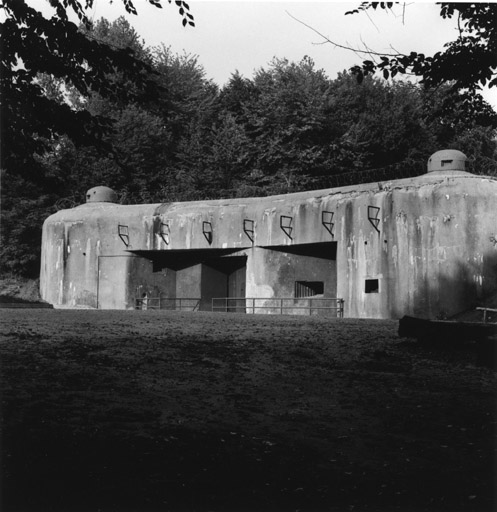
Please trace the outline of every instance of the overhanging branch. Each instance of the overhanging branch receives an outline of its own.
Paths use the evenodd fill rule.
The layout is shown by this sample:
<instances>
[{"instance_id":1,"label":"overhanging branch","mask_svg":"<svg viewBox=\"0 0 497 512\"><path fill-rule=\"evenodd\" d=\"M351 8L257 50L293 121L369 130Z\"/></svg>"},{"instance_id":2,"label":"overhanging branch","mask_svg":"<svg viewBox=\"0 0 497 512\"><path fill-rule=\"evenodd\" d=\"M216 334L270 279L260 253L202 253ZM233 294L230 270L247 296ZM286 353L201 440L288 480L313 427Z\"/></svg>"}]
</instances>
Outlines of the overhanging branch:
<instances>
[{"instance_id":1,"label":"overhanging branch","mask_svg":"<svg viewBox=\"0 0 497 512\"><path fill-rule=\"evenodd\" d=\"M359 54L365 54L363 55L382 57L380 56L395 58L405 56L400 53L393 53L377 52L373 50L369 49L363 50L344 45L331 40L331 39L323 34L313 27L308 24L297 18L287 11L285 11L292 19L301 24L315 33L320 36L324 40L320 43L312 43L315 44L330 44L336 47Z\"/></svg>"}]
</instances>

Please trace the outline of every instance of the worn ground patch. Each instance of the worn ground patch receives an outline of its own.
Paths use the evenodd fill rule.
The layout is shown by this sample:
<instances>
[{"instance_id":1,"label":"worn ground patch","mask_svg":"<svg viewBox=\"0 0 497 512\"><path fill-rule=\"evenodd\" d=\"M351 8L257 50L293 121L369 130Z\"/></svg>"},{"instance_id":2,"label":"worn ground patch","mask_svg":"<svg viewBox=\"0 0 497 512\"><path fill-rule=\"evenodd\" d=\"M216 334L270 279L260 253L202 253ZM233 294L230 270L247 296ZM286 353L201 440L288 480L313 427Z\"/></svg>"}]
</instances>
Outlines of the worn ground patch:
<instances>
[{"instance_id":1,"label":"worn ground patch","mask_svg":"<svg viewBox=\"0 0 497 512\"><path fill-rule=\"evenodd\" d=\"M0 347L2 403L2 511L370 511L492 511L494 507L496 398L496 373L476 364L476 355L471 345L452 350L423 347L397 336L397 322L255 315L134 311L2 310Z\"/></svg>"}]
</instances>

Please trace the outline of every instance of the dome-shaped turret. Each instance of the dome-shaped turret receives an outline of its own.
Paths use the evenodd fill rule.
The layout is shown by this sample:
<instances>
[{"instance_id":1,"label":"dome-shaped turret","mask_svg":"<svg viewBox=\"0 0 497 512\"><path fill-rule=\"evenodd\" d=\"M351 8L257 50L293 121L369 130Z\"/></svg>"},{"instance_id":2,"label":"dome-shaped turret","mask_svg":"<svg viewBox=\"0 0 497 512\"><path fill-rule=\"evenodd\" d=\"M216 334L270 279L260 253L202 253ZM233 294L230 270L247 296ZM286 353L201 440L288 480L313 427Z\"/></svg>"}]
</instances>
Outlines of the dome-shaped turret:
<instances>
[{"instance_id":1,"label":"dome-shaped turret","mask_svg":"<svg viewBox=\"0 0 497 512\"><path fill-rule=\"evenodd\" d=\"M115 191L108 187L104 186L99 186L91 188L87 191L86 196L86 203L97 202L106 202L117 203L117 195Z\"/></svg>"},{"instance_id":2,"label":"dome-shaped turret","mask_svg":"<svg viewBox=\"0 0 497 512\"><path fill-rule=\"evenodd\" d=\"M442 150L435 153L429 158L427 171L429 173L436 172L465 171L465 169L467 158L465 154L457 150L449 149L451 150Z\"/></svg>"}]
</instances>

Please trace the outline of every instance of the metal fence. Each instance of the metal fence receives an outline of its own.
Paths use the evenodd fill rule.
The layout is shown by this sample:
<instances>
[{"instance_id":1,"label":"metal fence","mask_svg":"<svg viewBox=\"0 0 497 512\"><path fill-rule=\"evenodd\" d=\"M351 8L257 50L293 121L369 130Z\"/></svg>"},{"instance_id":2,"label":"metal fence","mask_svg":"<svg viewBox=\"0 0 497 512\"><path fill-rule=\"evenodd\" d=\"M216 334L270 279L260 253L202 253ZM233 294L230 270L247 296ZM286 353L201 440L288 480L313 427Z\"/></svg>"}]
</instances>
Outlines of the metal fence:
<instances>
[{"instance_id":1,"label":"metal fence","mask_svg":"<svg viewBox=\"0 0 497 512\"><path fill-rule=\"evenodd\" d=\"M271 298L257 297L221 297L212 299L212 312L240 312L253 314L257 313L286 314L307 314L311 315L321 313L334 312L337 317L343 318L344 300L340 298L301 298L275 297Z\"/></svg>"},{"instance_id":2,"label":"metal fence","mask_svg":"<svg viewBox=\"0 0 497 512\"><path fill-rule=\"evenodd\" d=\"M140 310L154 309L167 310L199 311L200 298L167 298L159 296L160 297L149 297L135 298L135 309Z\"/></svg>"}]
</instances>

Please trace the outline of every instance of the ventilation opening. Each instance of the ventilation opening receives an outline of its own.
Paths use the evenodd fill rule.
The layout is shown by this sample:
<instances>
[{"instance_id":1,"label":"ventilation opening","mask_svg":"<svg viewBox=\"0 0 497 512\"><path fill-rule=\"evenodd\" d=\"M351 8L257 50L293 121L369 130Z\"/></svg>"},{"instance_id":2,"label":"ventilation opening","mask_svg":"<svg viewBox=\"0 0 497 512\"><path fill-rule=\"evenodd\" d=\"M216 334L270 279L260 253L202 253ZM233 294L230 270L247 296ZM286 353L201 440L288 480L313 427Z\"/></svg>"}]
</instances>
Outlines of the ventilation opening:
<instances>
[{"instance_id":1,"label":"ventilation opening","mask_svg":"<svg viewBox=\"0 0 497 512\"><path fill-rule=\"evenodd\" d=\"M379 280L377 279L366 279L365 282L365 293L378 293L379 291Z\"/></svg>"},{"instance_id":2,"label":"ventilation opening","mask_svg":"<svg viewBox=\"0 0 497 512\"><path fill-rule=\"evenodd\" d=\"M315 296L324 294L324 282L316 281L295 281L295 298L299 298Z\"/></svg>"}]
</instances>

